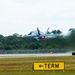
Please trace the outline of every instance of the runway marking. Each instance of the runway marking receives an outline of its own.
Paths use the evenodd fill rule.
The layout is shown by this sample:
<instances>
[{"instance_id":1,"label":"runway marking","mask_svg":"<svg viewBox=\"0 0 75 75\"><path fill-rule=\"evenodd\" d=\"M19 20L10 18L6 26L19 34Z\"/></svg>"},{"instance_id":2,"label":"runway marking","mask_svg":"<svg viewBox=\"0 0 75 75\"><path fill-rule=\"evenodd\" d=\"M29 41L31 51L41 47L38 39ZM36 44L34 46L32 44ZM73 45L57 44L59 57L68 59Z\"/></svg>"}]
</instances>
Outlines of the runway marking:
<instances>
[{"instance_id":1,"label":"runway marking","mask_svg":"<svg viewBox=\"0 0 75 75\"><path fill-rule=\"evenodd\" d=\"M55 53L53 54L48 53L44 54L0 54L0 58L4 58L2 57L6 58L9 57L7 58L14 57L43 57L52 56L56 56L54 57L59 56L72 56L72 53Z\"/></svg>"}]
</instances>

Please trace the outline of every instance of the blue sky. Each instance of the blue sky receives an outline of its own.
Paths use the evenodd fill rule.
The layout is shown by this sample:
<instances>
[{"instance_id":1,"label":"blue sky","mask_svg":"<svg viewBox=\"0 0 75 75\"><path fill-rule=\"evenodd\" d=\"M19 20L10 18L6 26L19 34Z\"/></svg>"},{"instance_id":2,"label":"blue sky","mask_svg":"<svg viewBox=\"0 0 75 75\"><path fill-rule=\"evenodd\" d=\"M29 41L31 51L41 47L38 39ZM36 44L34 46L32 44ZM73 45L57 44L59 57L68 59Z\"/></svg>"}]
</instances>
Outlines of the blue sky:
<instances>
[{"instance_id":1,"label":"blue sky","mask_svg":"<svg viewBox=\"0 0 75 75\"><path fill-rule=\"evenodd\" d=\"M37 26L42 32L45 32L48 27L50 27L50 30L49 31L60 29L63 33L67 33L70 28L75 28L75 0L0 0L0 34L2 34L6 36L7 35L11 35L15 33L21 34L23 35L27 34L31 31L36 30Z\"/></svg>"}]
</instances>

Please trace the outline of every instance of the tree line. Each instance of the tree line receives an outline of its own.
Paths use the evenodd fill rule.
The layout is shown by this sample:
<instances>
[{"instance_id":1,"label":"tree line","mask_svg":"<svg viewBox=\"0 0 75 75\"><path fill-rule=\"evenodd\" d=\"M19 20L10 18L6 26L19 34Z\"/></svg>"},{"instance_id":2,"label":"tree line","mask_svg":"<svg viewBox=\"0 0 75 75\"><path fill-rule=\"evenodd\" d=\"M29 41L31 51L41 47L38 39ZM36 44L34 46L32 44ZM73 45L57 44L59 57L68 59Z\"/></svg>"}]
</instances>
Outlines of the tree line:
<instances>
[{"instance_id":1,"label":"tree line","mask_svg":"<svg viewBox=\"0 0 75 75\"><path fill-rule=\"evenodd\" d=\"M75 48L75 29L74 28L70 28L69 31L70 33L65 36L53 38L43 40L37 41L36 39L32 38L26 38L18 36L16 35L18 34L14 34L10 36L6 36L0 35L0 50L25 50L34 49L32 50L39 49L51 49L66 48ZM56 34L57 33L63 33L59 30L53 30L52 33ZM49 34L51 33L49 32L48 32Z\"/></svg>"}]
</instances>

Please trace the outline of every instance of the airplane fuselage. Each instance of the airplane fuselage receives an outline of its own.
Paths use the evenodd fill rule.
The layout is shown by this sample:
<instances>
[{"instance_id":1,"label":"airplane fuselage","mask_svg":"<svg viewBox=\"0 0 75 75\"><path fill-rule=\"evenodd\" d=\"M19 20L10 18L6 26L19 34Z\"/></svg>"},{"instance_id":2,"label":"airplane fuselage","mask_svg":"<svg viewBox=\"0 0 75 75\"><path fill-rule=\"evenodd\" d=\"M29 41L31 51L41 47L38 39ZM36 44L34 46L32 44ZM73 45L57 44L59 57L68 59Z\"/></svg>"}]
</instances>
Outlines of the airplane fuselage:
<instances>
[{"instance_id":1,"label":"airplane fuselage","mask_svg":"<svg viewBox=\"0 0 75 75\"><path fill-rule=\"evenodd\" d=\"M32 37L38 40L43 39L51 38L60 37L63 35L61 34L51 34L53 33L49 34L48 33L49 27L47 30L45 34L41 32L40 31L37 27L37 32L36 33L32 32L30 32L32 33L23 37L29 38L27 37Z\"/></svg>"}]
</instances>

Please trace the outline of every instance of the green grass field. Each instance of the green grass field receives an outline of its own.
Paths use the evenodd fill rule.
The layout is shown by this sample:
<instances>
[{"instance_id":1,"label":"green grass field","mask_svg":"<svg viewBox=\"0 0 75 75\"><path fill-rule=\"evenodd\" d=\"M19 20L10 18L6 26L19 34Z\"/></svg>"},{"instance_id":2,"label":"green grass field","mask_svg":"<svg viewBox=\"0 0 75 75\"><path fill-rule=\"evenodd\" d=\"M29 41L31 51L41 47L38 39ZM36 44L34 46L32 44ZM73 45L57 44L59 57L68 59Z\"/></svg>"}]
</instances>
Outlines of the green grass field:
<instances>
[{"instance_id":1,"label":"green grass field","mask_svg":"<svg viewBox=\"0 0 75 75\"><path fill-rule=\"evenodd\" d=\"M17 58L0 58L0 75L74 75L75 73L75 56L63 56L65 57L62 56L60 57L31 57ZM32 67L34 66L32 66L33 62L50 62L51 61L64 61L65 63L65 70L63 71L33 71Z\"/></svg>"}]
</instances>

